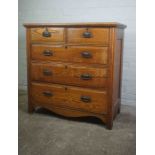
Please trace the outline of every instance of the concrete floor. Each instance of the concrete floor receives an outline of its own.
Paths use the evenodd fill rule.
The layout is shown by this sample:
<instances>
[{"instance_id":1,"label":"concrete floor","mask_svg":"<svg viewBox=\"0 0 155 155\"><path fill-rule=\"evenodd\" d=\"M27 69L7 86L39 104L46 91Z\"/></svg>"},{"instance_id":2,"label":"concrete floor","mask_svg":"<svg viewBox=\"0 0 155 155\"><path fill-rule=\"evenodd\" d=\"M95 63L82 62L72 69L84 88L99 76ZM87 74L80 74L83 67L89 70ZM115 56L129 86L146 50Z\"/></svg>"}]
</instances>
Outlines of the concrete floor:
<instances>
[{"instance_id":1,"label":"concrete floor","mask_svg":"<svg viewBox=\"0 0 155 155\"><path fill-rule=\"evenodd\" d=\"M26 93L20 90L19 95L19 155L135 155L136 153L136 134L135 127L136 129L135 112L135 107L127 106L122 106L121 114L117 116L116 120L114 121L114 125L113 130L107 130L100 120L95 118L78 118L74 119L62 117L44 109L39 109L36 113L32 114L27 114L27 107L26 103L27 97Z\"/></svg>"}]
</instances>

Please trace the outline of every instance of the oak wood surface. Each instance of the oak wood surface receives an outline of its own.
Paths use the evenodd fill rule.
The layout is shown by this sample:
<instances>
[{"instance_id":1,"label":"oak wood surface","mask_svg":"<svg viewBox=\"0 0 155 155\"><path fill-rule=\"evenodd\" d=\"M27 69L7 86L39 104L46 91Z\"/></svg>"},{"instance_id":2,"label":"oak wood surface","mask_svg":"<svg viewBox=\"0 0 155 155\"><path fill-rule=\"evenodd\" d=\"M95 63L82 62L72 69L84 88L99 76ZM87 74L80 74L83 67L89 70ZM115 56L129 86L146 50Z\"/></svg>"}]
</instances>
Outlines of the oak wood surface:
<instances>
[{"instance_id":1,"label":"oak wood surface","mask_svg":"<svg viewBox=\"0 0 155 155\"><path fill-rule=\"evenodd\" d=\"M104 64L104 65L108 64L108 47L102 47L86 46L70 46L68 47L69 57L69 61L74 62L86 63L93 64L93 63L96 64ZM92 56L89 58L88 56L88 58L81 55L86 52L88 53Z\"/></svg>"},{"instance_id":2,"label":"oak wood surface","mask_svg":"<svg viewBox=\"0 0 155 155\"><path fill-rule=\"evenodd\" d=\"M46 31L46 28L31 28L31 41L34 42L48 42L53 43L58 42L56 43L63 42L64 42L64 28L58 28L52 27L48 27L47 30L51 35L50 37L45 37L43 36L43 32Z\"/></svg>"},{"instance_id":3,"label":"oak wood surface","mask_svg":"<svg viewBox=\"0 0 155 155\"><path fill-rule=\"evenodd\" d=\"M78 23L46 24L37 24L23 24L27 29L26 33L27 39L27 50L28 94L28 108L29 112L33 112L37 106L44 107L64 116L72 117L93 116L100 118L106 125L108 129L112 129L114 119L120 111L121 99L121 89L123 49L124 31L125 25L117 23Z\"/></svg>"},{"instance_id":4,"label":"oak wood surface","mask_svg":"<svg viewBox=\"0 0 155 155\"><path fill-rule=\"evenodd\" d=\"M70 63L70 65L63 63L32 63L31 66L31 73L32 77L31 77L33 81L46 82L50 82L63 84L67 84L71 85L87 87L98 88L102 88L106 87L106 83L108 75L107 73L107 69L105 68L97 68L81 66L73 64L71 65ZM86 75L84 74L92 76L91 77L91 78L86 79L81 77L82 75ZM44 73L45 71L50 72L49 75L48 75Z\"/></svg>"},{"instance_id":5,"label":"oak wood surface","mask_svg":"<svg viewBox=\"0 0 155 155\"><path fill-rule=\"evenodd\" d=\"M77 43L84 44L88 43L86 44L97 44L108 45L109 41L109 29L107 28L90 28L84 27L86 28L71 28L67 29L68 41L67 39L68 43L73 43L71 44ZM90 38L87 38L82 35L86 32L89 32L91 34Z\"/></svg>"},{"instance_id":6,"label":"oak wood surface","mask_svg":"<svg viewBox=\"0 0 155 155\"><path fill-rule=\"evenodd\" d=\"M126 25L116 22L88 22L84 23L85 22L81 23L25 23L24 26L28 28L28 27L32 28L30 27L43 27L47 26L56 27L84 27L82 26L91 27L106 27L110 28L108 27L113 28L111 27L118 28L122 28L122 29L126 28Z\"/></svg>"},{"instance_id":7,"label":"oak wood surface","mask_svg":"<svg viewBox=\"0 0 155 155\"><path fill-rule=\"evenodd\" d=\"M69 107L77 109L80 109L96 113L106 114L107 112L107 95L106 91L98 91L94 90L68 86L45 84L36 83L32 83L32 97L33 101L38 102L36 103L40 102L44 104L50 105L50 104L63 107ZM82 95L83 96L86 96L91 98L91 101L87 102L81 100ZM44 93L46 92L51 93L51 96L45 95Z\"/></svg>"},{"instance_id":8,"label":"oak wood surface","mask_svg":"<svg viewBox=\"0 0 155 155\"><path fill-rule=\"evenodd\" d=\"M103 123L106 122L106 115L94 113L93 111L92 114L89 110L89 112L85 110L77 109L69 107L65 108L67 107L58 106L50 104L44 104L40 102L38 102L36 106L38 107L39 106L43 107L52 111L53 112L55 112L57 114L64 115L62 116L69 117L73 117L71 118L76 117L86 117L91 116L99 118L101 120L102 120ZM34 103L35 105L35 102Z\"/></svg>"},{"instance_id":9,"label":"oak wood surface","mask_svg":"<svg viewBox=\"0 0 155 155\"><path fill-rule=\"evenodd\" d=\"M26 31L26 48L27 62L27 80L28 84L27 88L28 86L27 92L28 90L28 112L31 113L34 111L34 107L32 103L31 92L31 85L30 87L31 79L31 71L30 73L31 67L30 63L31 61L31 47L30 49L31 45L31 41L30 43L31 35L31 33L29 28L27 28Z\"/></svg>"},{"instance_id":10,"label":"oak wood surface","mask_svg":"<svg viewBox=\"0 0 155 155\"><path fill-rule=\"evenodd\" d=\"M84 46L66 46L68 47L61 45L43 45L33 44L31 48L32 52L31 53L32 60L51 61L55 61L70 62L74 62L94 64L102 64L106 65L108 62L108 47L102 47ZM87 57L83 54L87 53L91 56L89 57ZM49 52L49 55L45 53L45 52Z\"/></svg>"}]
</instances>

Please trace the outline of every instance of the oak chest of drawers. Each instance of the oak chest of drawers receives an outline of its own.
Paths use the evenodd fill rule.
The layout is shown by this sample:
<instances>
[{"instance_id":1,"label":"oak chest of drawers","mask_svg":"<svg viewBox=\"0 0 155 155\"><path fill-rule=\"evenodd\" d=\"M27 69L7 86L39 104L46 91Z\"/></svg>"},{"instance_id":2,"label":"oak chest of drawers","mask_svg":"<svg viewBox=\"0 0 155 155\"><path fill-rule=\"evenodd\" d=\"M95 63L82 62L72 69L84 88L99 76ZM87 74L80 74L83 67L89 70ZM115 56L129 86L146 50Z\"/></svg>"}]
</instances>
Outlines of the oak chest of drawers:
<instances>
[{"instance_id":1,"label":"oak chest of drawers","mask_svg":"<svg viewBox=\"0 0 155 155\"><path fill-rule=\"evenodd\" d=\"M44 107L58 114L69 117L95 116L103 121L106 125L108 129L112 129L113 120L120 111L121 85L122 58L123 42L123 36L125 25L117 23L70 23L66 24L23 24L26 28L27 42L27 59L28 89L28 108L29 112L33 112L36 107Z\"/></svg>"}]
</instances>

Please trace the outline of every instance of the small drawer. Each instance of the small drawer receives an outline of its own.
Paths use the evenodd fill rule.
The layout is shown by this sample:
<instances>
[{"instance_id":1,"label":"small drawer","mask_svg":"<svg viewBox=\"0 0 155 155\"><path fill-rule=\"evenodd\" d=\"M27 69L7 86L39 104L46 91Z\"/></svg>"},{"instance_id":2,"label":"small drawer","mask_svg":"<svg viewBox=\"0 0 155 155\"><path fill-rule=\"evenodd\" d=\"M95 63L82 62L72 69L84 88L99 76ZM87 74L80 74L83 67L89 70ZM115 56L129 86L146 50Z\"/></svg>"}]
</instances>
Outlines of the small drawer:
<instances>
[{"instance_id":1,"label":"small drawer","mask_svg":"<svg viewBox=\"0 0 155 155\"><path fill-rule=\"evenodd\" d=\"M32 60L51 61L58 61L71 62L75 62L93 64L104 64L104 65L108 63L108 47L100 47L82 46L69 46L66 48L63 46L56 45L58 46L51 45L53 46L47 45L32 45L31 50L32 50L31 55Z\"/></svg>"},{"instance_id":2,"label":"small drawer","mask_svg":"<svg viewBox=\"0 0 155 155\"><path fill-rule=\"evenodd\" d=\"M32 86L32 98L33 102L42 106L49 107L53 105L57 106L74 108L76 109L83 110L91 112L98 113L106 114L107 112L107 92L105 91L99 91L88 89L75 87L59 85L52 84L48 84L32 83L31 88Z\"/></svg>"},{"instance_id":3,"label":"small drawer","mask_svg":"<svg viewBox=\"0 0 155 155\"><path fill-rule=\"evenodd\" d=\"M44 82L48 82L64 84L72 85L76 86L98 88L102 88L106 87L107 81L107 68L98 68L87 66L83 66L70 64L54 63L32 63L31 68L31 77L33 81Z\"/></svg>"},{"instance_id":4,"label":"small drawer","mask_svg":"<svg viewBox=\"0 0 155 155\"><path fill-rule=\"evenodd\" d=\"M73 44L95 44L108 45L109 41L109 29L107 28L68 28L67 32L68 36L68 43Z\"/></svg>"},{"instance_id":5,"label":"small drawer","mask_svg":"<svg viewBox=\"0 0 155 155\"><path fill-rule=\"evenodd\" d=\"M46 27L44 28L31 28L31 41L34 42L47 42L51 43L60 42L64 42L64 28L58 28L50 27Z\"/></svg>"}]
</instances>

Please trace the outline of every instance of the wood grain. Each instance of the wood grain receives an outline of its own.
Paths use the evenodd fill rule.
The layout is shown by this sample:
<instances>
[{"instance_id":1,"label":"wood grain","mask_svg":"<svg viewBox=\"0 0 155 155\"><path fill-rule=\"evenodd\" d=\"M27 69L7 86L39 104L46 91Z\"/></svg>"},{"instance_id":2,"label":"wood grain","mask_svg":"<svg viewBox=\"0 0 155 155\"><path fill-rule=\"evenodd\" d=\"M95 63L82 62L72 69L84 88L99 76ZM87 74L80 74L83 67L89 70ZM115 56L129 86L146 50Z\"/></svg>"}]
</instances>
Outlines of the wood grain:
<instances>
[{"instance_id":1,"label":"wood grain","mask_svg":"<svg viewBox=\"0 0 155 155\"><path fill-rule=\"evenodd\" d=\"M70 46L68 47L69 57L69 61L76 62L84 63L93 64L93 63L96 64L101 64L105 65L108 64L108 47L101 47L85 46ZM87 52L91 54L93 56L89 58L87 58L83 57L82 54L83 52Z\"/></svg>"},{"instance_id":2,"label":"wood grain","mask_svg":"<svg viewBox=\"0 0 155 155\"><path fill-rule=\"evenodd\" d=\"M66 46L68 47L61 45L43 45L33 44L31 48L32 52L31 51L32 60L50 61L56 61L69 62L73 62L93 64L101 64L106 65L108 62L108 47L101 47L83 46ZM90 54L91 55L90 59L88 56L88 58L83 56L82 53L83 53L86 52ZM45 50L46 51L50 51L52 54L49 56L44 55Z\"/></svg>"},{"instance_id":3,"label":"wood grain","mask_svg":"<svg viewBox=\"0 0 155 155\"><path fill-rule=\"evenodd\" d=\"M31 80L31 71L30 73L31 67L30 63L31 61L31 47L30 49L31 45L31 41L30 43L31 36L31 32L29 28L27 28L26 31L26 48L27 62L27 81L28 85L27 88L28 86L27 92L28 90L28 112L31 113L34 111L34 107L32 103L31 92L31 84L30 86Z\"/></svg>"},{"instance_id":4,"label":"wood grain","mask_svg":"<svg viewBox=\"0 0 155 155\"><path fill-rule=\"evenodd\" d=\"M73 87L58 85L34 83L32 83L32 99L37 103L41 103L49 105L54 105L62 107L70 107L76 109L83 110L96 113L106 114L107 112L107 98L106 91L99 91L88 89ZM82 96L88 96L92 99L91 100L90 102L84 102L80 99L81 97ZM44 92L49 92L53 95L51 96L46 96L45 97Z\"/></svg>"},{"instance_id":5,"label":"wood grain","mask_svg":"<svg viewBox=\"0 0 155 155\"><path fill-rule=\"evenodd\" d=\"M24 26L28 28L37 27L46 27L44 26L48 27L46 26L50 27L48 26L53 27L84 27L82 26L91 27L100 27L115 28L119 28L123 29L127 27L126 25L116 22L84 22L82 23L27 23L23 24Z\"/></svg>"},{"instance_id":6,"label":"wood grain","mask_svg":"<svg viewBox=\"0 0 155 155\"><path fill-rule=\"evenodd\" d=\"M68 39L68 43L73 43L71 44L75 43L76 45L76 43L85 44L99 44L108 45L109 41L109 29L107 28L90 28L84 27L86 28L73 28L67 29ZM83 37L83 33L89 31L92 35L92 37L88 38Z\"/></svg>"},{"instance_id":7,"label":"wood grain","mask_svg":"<svg viewBox=\"0 0 155 155\"><path fill-rule=\"evenodd\" d=\"M70 63L70 65L63 63L32 63L31 66L31 73L32 77L31 77L33 81L44 82L50 82L64 84L79 86L95 88L102 88L106 87L107 76L107 69L105 68L97 68L81 66L73 64L71 65ZM80 75L87 74L88 74L92 76L92 78L87 80L82 79ZM50 74L52 75L46 75L45 76L44 71L47 70L52 73Z\"/></svg>"},{"instance_id":8,"label":"wood grain","mask_svg":"<svg viewBox=\"0 0 155 155\"><path fill-rule=\"evenodd\" d=\"M47 29L49 30L47 31L51 33L51 36L49 37L45 37L41 34L46 30L46 27L42 28L31 28L31 41L34 42L48 42L52 43L59 42L57 43L62 42L64 42L64 28L57 28L51 27L53 28L49 27Z\"/></svg>"},{"instance_id":9,"label":"wood grain","mask_svg":"<svg viewBox=\"0 0 155 155\"><path fill-rule=\"evenodd\" d=\"M94 116L102 120L106 125L108 129L112 129L114 119L120 111L121 101L121 89L123 49L124 31L125 25L117 23L68 23L56 24L52 23L44 24L30 24L23 24L27 29L26 33L27 39L27 55L28 89L28 112L34 112L35 108L40 106L67 117L73 117Z\"/></svg>"}]
</instances>

